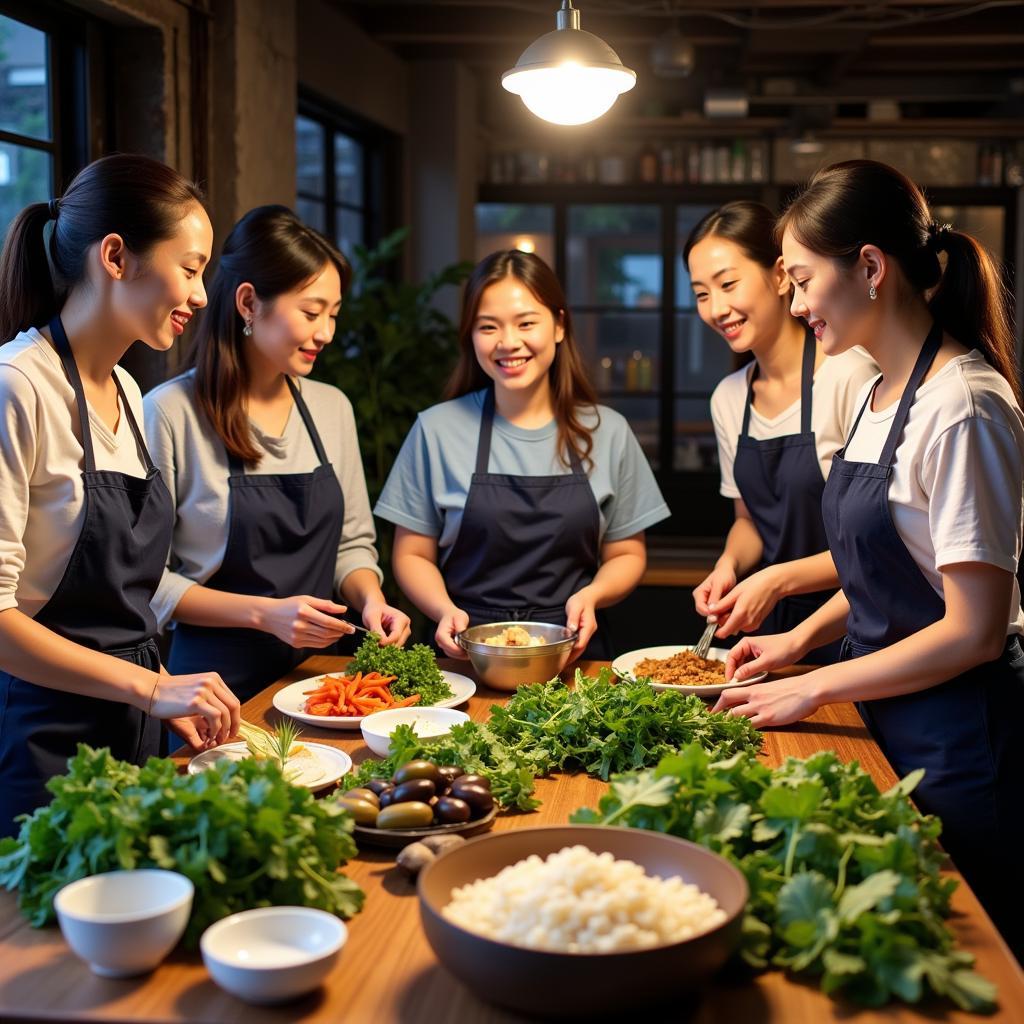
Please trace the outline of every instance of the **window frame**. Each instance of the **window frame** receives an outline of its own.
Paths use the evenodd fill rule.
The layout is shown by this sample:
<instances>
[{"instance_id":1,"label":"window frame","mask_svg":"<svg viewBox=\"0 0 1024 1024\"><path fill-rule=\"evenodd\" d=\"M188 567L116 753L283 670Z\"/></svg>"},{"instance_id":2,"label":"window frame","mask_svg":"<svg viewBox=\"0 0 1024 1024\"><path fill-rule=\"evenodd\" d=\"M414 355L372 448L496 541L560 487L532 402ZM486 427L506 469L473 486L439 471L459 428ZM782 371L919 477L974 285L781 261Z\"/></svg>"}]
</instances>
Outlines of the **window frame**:
<instances>
[{"instance_id":1,"label":"window frame","mask_svg":"<svg viewBox=\"0 0 1024 1024\"><path fill-rule=\"evenodd\" d=\"M296 197L325 204L325 234L337 243L337 213L343 209L363 216L363 237L360 244L368 248L374 247L397 226L399 203L399 167L400 153L398 140L392 133L305 90L300 90L297 114L319 124L324 132L323 168L324 194L319 196L296 189ZM335 139L339 134L350 138L362 147L362 206L338 198L334 161L335 155Z\"/></svg>"}]
</instances>

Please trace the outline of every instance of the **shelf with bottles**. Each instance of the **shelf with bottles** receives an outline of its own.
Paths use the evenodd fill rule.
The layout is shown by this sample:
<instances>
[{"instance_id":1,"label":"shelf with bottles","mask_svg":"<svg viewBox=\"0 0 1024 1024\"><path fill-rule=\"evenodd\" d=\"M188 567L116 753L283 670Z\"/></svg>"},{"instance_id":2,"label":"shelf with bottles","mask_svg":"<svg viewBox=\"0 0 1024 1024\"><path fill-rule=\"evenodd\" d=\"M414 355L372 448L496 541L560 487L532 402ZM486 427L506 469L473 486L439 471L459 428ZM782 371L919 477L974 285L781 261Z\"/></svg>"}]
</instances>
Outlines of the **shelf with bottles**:
<instances>
[{"instance_id":1,"label":"shelf with bottles","mask_svg":"<svg viewBox=\"0 0 1024 1024\"><path fill-rule=\"evenodd\" d=\"M598 148L561 147L539 144L512 148L494 147L486 155L480 180L487 185L509 185L570 184L597 185L764 184L770 180L770 143L768 139L743 137L733 139L681 140L677 139L651 140L635 143L625 141Z\"/></svg>"},{"instance_id":2,"label":"shelf with bottles","mask_svg":"<svg viewBox=\"0 0 1024 1024\"><path fill-rule=\"evenodd\" d=\"M983 143L978 146L976 184L980 186L998 186L1020 187L1024 186L1024 139L1011 140L1005 139Z\"/></svg>"}]
</instances>

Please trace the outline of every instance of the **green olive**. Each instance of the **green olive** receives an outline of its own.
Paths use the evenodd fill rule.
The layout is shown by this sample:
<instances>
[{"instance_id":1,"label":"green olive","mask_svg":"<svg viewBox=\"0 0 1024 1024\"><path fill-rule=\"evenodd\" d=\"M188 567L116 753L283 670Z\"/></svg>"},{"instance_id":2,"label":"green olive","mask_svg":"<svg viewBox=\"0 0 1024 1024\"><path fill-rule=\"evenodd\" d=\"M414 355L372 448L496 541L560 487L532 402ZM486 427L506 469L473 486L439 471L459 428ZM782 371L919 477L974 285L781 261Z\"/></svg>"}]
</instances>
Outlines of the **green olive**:
<instances>
[{"instance_id":1,"label":"green olive","mask_svg":"<svg viewBox=\"0 0 1024 1024\"><path fill-rule=\"evenodd\" d=\"M367 801L375 806L379 807L379 795L368 788L364 787L357 787L347 791L342 795L347 798Z\"/></svg>"},{"instance_id":2,"label":"green olive","mask_svg":"<svg viewBox=\"0 0 1024 1024\"><path fill-rule=\"evenodd\" d=\"M433 820L433 809L429 804L415 801L393 804L381 811L377 817L376 822L377 827L381 829L396 829L415 828L429 826Z\"/></svg>"},{"instance_id":3,"label":"green olive","mask_svg":"<svg viewBox=\"0 0 1024 1024\"><path fill-rule=\"evenodd\" d=\"M441 775L436 765L429 761L420 759L407 762L398 769L393 777L393 782L397 785L413 779L426 779L435 784L440 781Z\"/></svg>"},{"instance_id":4,"label":"green olive","mask_svg":"<svg viewBox=\"0 0 1024 1024\"><path fill-rule=\"evenodd\" d=\"M369 801L361 799L348 797L341 797L336 801L339 805L348 811L358 825L373 827L378 822L379 812L377 806Z\"/></svg>"}]
</instances>

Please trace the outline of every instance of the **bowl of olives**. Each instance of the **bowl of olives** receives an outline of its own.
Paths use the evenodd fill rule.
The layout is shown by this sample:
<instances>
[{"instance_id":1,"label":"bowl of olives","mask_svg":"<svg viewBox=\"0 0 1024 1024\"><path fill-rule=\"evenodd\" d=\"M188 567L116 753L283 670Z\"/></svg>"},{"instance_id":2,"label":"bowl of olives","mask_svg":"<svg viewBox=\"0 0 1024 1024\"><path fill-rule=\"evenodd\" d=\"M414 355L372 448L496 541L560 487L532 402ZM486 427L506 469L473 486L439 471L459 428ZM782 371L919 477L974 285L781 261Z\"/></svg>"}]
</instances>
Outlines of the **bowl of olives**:
<instances>
[{"instance_id":1,"label":"bowl of olives","mask_svg":"<svg viewBox=\"0 0 1024 1024\"><path fill-rule=\"evenodd\" d=\"M400 766L391 778L372 779L363 786L349 790L335 800L352 815L355 823L354 835L358 843L399 848L430 835L445 834L470 835L490 829L496 815L496 808L489 781L483 776L466 772L459 766L439 765L424 759L417 759Z\"/></svg>"}]
</instances>

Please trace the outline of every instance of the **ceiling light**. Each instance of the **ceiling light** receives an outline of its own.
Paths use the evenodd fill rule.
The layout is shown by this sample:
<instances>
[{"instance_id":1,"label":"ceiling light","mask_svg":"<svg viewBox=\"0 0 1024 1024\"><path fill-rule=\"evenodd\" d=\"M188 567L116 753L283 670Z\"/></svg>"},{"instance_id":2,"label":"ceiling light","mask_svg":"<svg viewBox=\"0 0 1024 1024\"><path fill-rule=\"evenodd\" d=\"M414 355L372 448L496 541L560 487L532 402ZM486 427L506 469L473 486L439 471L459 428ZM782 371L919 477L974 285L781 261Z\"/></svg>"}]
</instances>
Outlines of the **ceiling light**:
<instances>
[{"instance_id":1,"label":"ceiling light","mask_svg":"<svg viewBox=\"0 0 1024 1024\"><path fill-rule=\"evenodd\" d=\"M693 71L696 61L695 49L678 30L675 24L669 33L659 36L652 45L650 53L651 67L654 74L659 77L670 78L679 78L688 77Z\"/></svg>"},{"instance_id":2,"label":"ceiling light","mask_svg":"<svg viewBox=\"0 0 1024 1024\"><path fill-rule=\"evenodd\" d=\"M575 125L590 122L607 112L620 94L634 88L636 73L625 67L615 52L601 38L580 29L580 12L572 6L571 0L564 0L556 16L557 29L538 38L521 55L515 67L501 74L504 89L520 96L527 108L543 120L562 125Z\"/></svg>"}]
</instances>

